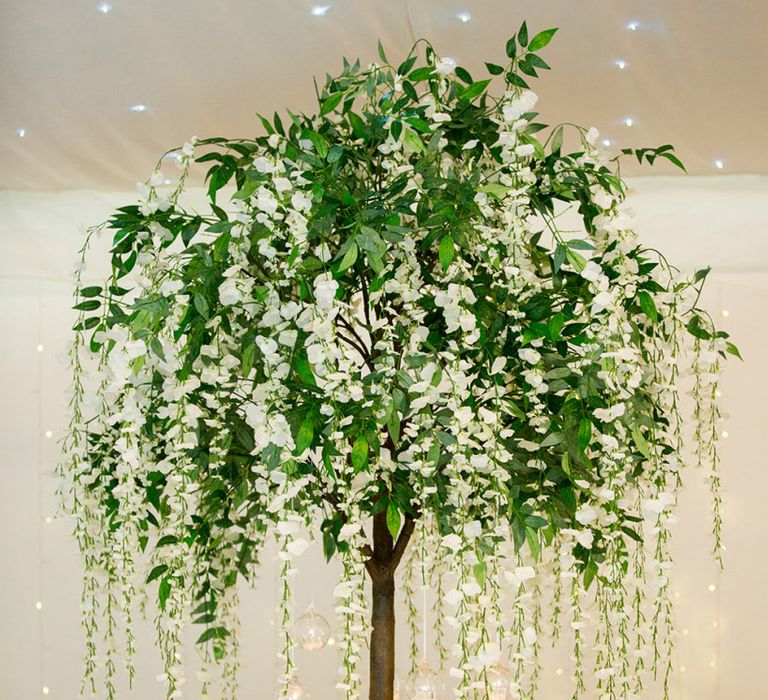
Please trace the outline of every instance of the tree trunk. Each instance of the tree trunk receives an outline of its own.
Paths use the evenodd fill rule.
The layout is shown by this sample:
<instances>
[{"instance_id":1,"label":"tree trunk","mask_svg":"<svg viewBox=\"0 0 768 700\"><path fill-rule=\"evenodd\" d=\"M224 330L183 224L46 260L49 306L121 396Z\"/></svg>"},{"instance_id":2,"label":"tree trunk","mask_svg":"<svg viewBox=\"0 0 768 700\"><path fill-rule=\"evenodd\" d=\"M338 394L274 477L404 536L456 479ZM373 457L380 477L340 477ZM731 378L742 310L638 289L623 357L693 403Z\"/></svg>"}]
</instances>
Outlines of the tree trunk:
<instances>
[{"instance_id":1,"label":"tree trunk","mask_svg":"<svg viewBox=\"0 0 768 700\"><path fill-rule=\"evenodd\" d=\"M370 683L369 700L393 700L395 671L395 572L414 529L414 521L408 517L395 543L386 524L386 511L374 516L373 547L366 565L372 584L372 613L371 617L372 629L370 644Z\"/></svg>"}]
</instances>

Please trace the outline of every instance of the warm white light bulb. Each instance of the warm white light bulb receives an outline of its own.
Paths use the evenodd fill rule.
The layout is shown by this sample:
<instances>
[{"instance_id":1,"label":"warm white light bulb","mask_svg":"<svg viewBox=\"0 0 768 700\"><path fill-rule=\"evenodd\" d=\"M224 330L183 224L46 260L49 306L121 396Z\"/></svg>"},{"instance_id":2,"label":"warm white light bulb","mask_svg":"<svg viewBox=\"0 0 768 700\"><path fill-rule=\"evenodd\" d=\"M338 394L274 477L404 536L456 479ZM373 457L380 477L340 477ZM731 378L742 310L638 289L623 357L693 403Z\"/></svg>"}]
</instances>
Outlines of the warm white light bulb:
<instances>
[{"instance_id":1,"label":"warm white light bulb","mask_svg":"<svg viewBox=\"0 0 768 700\"><path fill-rule=\"evenodd\" d=\"M719 159L718 159L714 161L714 164L717 169L723 169L725 164L723 160Z\"/></svg>"},{"instance_id":2,"label":"warm white light bulb","mask_svg":"<svg viewBox=\"0 0 768 700\"><path fill-rule=\"evenodd\" d=\"M627 24L627 29L630 31L636 31L639 27L639 23L635 21L632 21Z\"/></svg>"},{"instance_id":3,"label":"warm white light bulb","mask_svg":"<svg viewBox=\"0 0 768 700\"><path fill-rule=\"evenodd\" d=\"M53 522L53 518L50 516L46 516L44 520L44 521L46 524L50 524Z\"/></svg>"},{"instance_id":4,"label":"warm white light bulb","mask_svg":"<svg viewBox=\"0 0 768 700\"><path fill-rule=\"evenodd\" d=\"M686 671L686 667L685 666L681 666L679 669L681 673L684 673Z\"/></svg>"},{"instance_id":5,"label":"warm white light bulb","mask_svg":"<svg viewBox=\"0 0 768 700\"><path fill-rule=\"evenodd\" d=\"M45 437L47 438L51 438L53 434L52 431L49 430L45 432Z\"/></svg>"},{"instance_id":6,"label":"warm white light bulb","mask_svg":"<svg viewBox=\"0 0 768 700\"><path fill-rule=\"evenodd\" d=\"M147 106L143 104L135 104L130 107L131 111L139 113L147 111Z\"/></svg>"},{"instance_id":7,"label":"warm white light bulb","mask_svg":"<svg viewBox=\"0 0 768 700\"><path fill-rule=\"evenodd\" d=\"M37 351L39 352L43 352L44 348L45 347L41 344L38 344L36 347Z\"/></svg>"},{"instance_id":8,"label":"warm white light bulb","mask_svg":"<svg viewBox=\"0 0 768 700\"><path fill-rule=\"evenodd\" d=\"M711 584L707 587L710 592L714 592L717 590L717 586L715 584Z\"/></svg>"},{"instance_id":9,"label":"warm white light bulb","mask_svg":"<svg viewBox=\"0 0 768 700\"><path fill-rule=\"evenodd\" d=\"M311 8L311 14L314 16L325 16L330 9L330 5L317 5Z\"/></svg>"},{"instance_id":10,"label":"warm white light bulb","mask_svg":"<svg viewBox=\"0 0 768 700\"><path fill-rule=\"evenodd\" d=\"M48 695L50 693L50 689L46 686L43 686L42 688L42 692L44 695Z\"/></svg>"},{"instance_id":11,"label":"warm white light bulb","mask_svg":"<svg viewBox=\"0 0 768 700\"><path fill-rule=\"evenodd\" d=\"M472 18L471 14L470 13L466 11L461 11L463 12L460 12L456 15L457 19L463 23L465 23L469 22Z\"/></svg>"},{"instance_id":12,"label":"warm white light bulb","mask_svg":"<svg viewBox=\"0 0 768 700\"><path fill-rule=\"evenodd\" d=\"M111 12L113 8L111 4L106 2L103 2L98 5L98 10L103 14L107 14Z\"/></svg>"},{"instance_id":13,"label":"warm white light bulb","mask_svg":"<svg viewBox=\"0 0 768 700\"><path fill-rule=\"evenodd\" d=\"M725 309L724 308L721 312L721 315L724 317L728 317L730 314L729 310Z\"/></svg>"},{"instance_id":14,"label":"warm white light bulb","mask_svg":"<svg viewBox=\"0 0 768 700\"><path fill-rule=\"evenodd\" d=\"M712 660L709 665L710 665L711 668L716 668L717 666L717 662L714 660Z\"/></svg>"},{"instance_id":15,"label":"warm white light bulb","mask_svg":"<svg viewBox=\"0 0 768 700\"><path fill-rule=\"evenodd\" d=\"M722 438L726 439L729 437L729 433L727 430L723 430L721 433Z\"/></svg>"},{"instance_id":16,"label":"warm white light bulb","mask_svg":"<svg viewBox=\"0 0 768 700\"><path fill-rule=\"evenodd\" d=\"M623 70L627 67L627 63L625 60L619 59L615 61L615 65L621 70Z\"/></svg>"},{"instance_id":17,"label":"warm white light bulb","mask_svg":"<svg viewBox=\"0 0 768 700\"><path fill-rule=\"evenodd\" d=\"M35 607L38 611L41 610L42 610L43 606L42 602L38 601L37 603L36 601Z\"/></svg>"},{"instance_id":18,"label":"warm white light bulb","mask_svg":"<svg viewBox=\"0 0 768 700\"><path fill-rule=\"evenodd\" d=\"M609 147L612 145L612 141L609 139L605 139L602 141L602 145L605 147Z\"/></svg>"},{"instance_id":19,"label":"warm white light bulb","mask_svg":"<svg viewBox=\"0 0 768 700\"><path fill-rule=\"evenodd\" d=\"M634 118L630 117L626 117L623 121L623 122L627 127L631 127L635 124Z\"/></svg>"},{"instance_id":20,"label":"warm white light bulb","mask_svg":"<svg viewBox=\"0 0 768 700\"><path fill-rule=\"evenodd\" d=\"M686 636L689 634L689 630L686 628L687 629L683 629L682 632L683 635Z\"/></svg>"},{"instance_id":21,"label":"warm white light bulb","mask_svg":"<svg viewBox=\"0 0 768 700\"><path fill-rule=\"evenodd\" d=\"M24 128L18 128L17 130L16 128L16 133L19 138L23 138L27 135L27 130Z\"/></svg>"}]
</instances>

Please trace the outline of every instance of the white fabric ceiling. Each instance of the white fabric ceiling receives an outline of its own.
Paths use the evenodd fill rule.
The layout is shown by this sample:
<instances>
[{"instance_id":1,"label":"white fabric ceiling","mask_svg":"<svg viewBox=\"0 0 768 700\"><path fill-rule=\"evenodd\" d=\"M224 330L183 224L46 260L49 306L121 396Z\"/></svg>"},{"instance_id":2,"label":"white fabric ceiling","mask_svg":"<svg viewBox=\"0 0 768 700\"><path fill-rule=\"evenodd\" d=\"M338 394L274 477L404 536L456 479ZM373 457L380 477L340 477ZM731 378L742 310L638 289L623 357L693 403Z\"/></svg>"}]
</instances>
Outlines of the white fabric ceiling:
<instances>
[{"instance_id":1,"label":"white fabric ceiling","mask_svg":"<svg viewBox=\"0 0 768 700\"><path fill-rule=\"evenodd\" d=\"M255 114L289 106L295 111L313 109L312 76L338 70L342 55L373 60L379 37L392 57L405 56L415 36L430 38L441 54L452 56L480 75L483 60L502 60L505 41L525 18L534 30L559 25L560 33L544 54L554 70L535 83L543 115L549 122L570 121L597 126L616 146L675 144L691 173L768 173L768 89L760 73L768 60L764 31L768 18L768 3L745 0L611 0L517 0L218 0L214 3L189 0L113 0L107 4L94 0L15 2L0 2L0 187L32 189L125 188L146 177L160 153L196 135L252 135L259 129ZM148 106L143 113L129 110L136 103ZM621 122L628 115L636 120L630 129ZM328 8L322 16L310 12L317 6ZM624 71L615 66L616 60L627 61ZM665 164L653 172L673 172ZM717 159L725 163L721 172L714 164Z\"/></svg>"}]
</instances>

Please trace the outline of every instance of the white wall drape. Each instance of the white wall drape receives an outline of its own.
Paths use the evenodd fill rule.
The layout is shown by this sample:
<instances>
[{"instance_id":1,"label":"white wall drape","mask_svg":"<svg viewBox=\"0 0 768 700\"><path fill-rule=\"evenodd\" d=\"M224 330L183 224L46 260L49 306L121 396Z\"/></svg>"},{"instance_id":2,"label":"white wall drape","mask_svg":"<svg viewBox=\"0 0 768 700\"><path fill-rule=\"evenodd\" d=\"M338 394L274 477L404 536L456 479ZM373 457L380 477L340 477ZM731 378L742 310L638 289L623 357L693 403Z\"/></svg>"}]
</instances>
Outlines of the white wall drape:
<instances>
[{"instance_id":1,"label":"white wall drape","mask_svg":"<svg viewBox=\"0 0 768 700\"><path fill-rule=\"evenodd\" d=\"M722 388L724 405L723 476L726 521L727 569L722 576L709 556L709 501L703 474L690 469L681 501L675 544L678 563L674 572L675 624L679 634L672 685L674 700L759 700L764 697L765 629L768 621L768 559L765 555L765 508L768 480L764 447L768 377L764 360L768 339L766 311L768 304L768 178L734 177L730 178L645 178L630 182L642 239L682 267L715 266L703 303L741 347L746 362L729 361ZM0 699L25 700L40 697L46 687L51 698L78 698L82 639L79 624L80 564L67 519L56 518L55 468L66 417L67 370L61 359L72 322L70 273L86 226L103 220L114 207L134 200L132 194L82 191L46 193L0 191L0 364L3 382L0 403ZM275 604L276 564L268 554L257 590L243 591L242 698L269 699L277 672L275 634L271 621ZM333 575L315 546L301 558L296 586L297 608L308 605L312 588L318 609L331 619ZM161 700L160 663L152 648L152 621L139 628L139 674L134 689L119 697ZM313 655L301 651L297 661L314 700L334 699L335 651L326 649ZM542 678L542 700L562 700L568 689L568 655L561 655ZM92 259L101 261L86 276L100 279L107 258L96 253ZM107 240L96 246L106 252Z\"/></svg>"}]
</instances>

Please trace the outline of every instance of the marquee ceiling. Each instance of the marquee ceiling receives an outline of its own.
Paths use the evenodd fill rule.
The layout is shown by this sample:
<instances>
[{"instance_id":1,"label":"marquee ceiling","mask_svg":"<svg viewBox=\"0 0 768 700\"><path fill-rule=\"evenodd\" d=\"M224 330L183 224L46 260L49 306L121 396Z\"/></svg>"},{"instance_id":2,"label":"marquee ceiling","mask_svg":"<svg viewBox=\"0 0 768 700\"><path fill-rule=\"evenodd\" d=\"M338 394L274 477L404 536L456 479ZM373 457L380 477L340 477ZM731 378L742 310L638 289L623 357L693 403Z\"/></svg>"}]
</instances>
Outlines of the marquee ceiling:
<instances>
[{"instance_id":1,"label":"marquee ceiling","mask_svg":"<svg viewBox=\"0 0 768 700\"><path fill-rule=\"evenodd\" d=\"M297 112L314 108L312 77L339 70L342 55L373 61L379 37L391 56L405 56L415 36L429 38L439 52L484 75L483 60L502 62L505 41L525 18L533 30L556 26L561 30L544 55L554 69L534 83L544 121L572 121L597 127L613 147L675 144L691 174L768 174L768 84L762 76L768 57L764 32L768 22L768 4L751 0L523 0L218 0L209 3L198 0L92 0L9 2L0 3L0 188L38 189L125 188L148 176L159 154L195 135L251 136L260 129L255 114L289 107ZM632 165L628 174L648 174ZM652 172L672 173L665 164Z\"/></svg>"}]
</instances>

